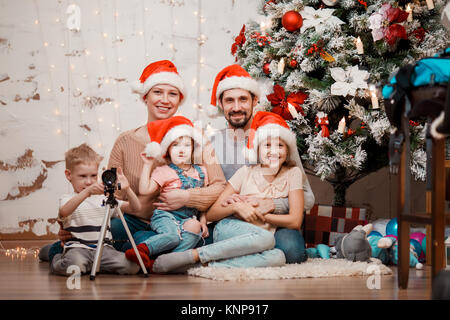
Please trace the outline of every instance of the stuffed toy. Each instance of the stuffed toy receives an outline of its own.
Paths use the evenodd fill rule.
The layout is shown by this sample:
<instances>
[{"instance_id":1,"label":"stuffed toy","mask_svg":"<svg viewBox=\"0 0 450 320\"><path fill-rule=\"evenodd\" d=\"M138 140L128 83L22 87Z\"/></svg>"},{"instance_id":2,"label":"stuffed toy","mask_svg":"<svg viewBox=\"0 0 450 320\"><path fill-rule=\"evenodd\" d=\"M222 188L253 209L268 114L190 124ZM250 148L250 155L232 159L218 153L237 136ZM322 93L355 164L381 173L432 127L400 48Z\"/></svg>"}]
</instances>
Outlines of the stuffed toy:
<instances>
[{"instance_id":1,"label":"stuffed toy","mask_svg":"<svg viewBox=\"0 0 450 320\"><path fill-rule=\"evenodd\" d=\"M377 224L376 231L369 233L368 240L372 249L372 257L380 259L383 264L398 264L398 243L397 239L398 229L398 225L397 218L394 218L378 226ZM418 232L410 233L410 259L409 263L410 267L414 267L417 269L422 269L425 256L425 250L424 246L426 246L425 234Z\"/></svg>"},{"instance_id":2,"label":"stuffed toy","mask_svg":"<svg viewBox=\"0 0 450 320\"><path fill-rule=\"evenodd\" d=\"M358 261L369 261L372 254L372 250L369 242L367 236L372 230L372 224L368 224L364 226L359 225L354 228L351 232L345 235L339 235L336 241L335 246L337 254L336 255L337 258L344 258L353 262Z\"/></svg>"},{"instance_id":3,"label":"stuffed toy","mask_svg":"<svg viewBox=\"0 0 450 320\"><path fill-rule=\"evenodd\" d=\"M398 265L398 242L396 236L390 235L383 237L376 235L369 235L368 240L372 249L372 256L381 260L383 264L391 264ZM409 263L410 267L414 267L417 269L423 269L423 264L419 262L418 256L419 258L420 253L416 247L412 244L410 244L410 258Z\"/></svg>"},{"instance_id":4,"label":"stuffed toy","mask_svg":"<svg viewBox=\"0 0 450 320\"><path fill-rule=\"evenodd\" d=\"M367 226L357 225L350 233L343 235L339 235L336 240L334 247L330 247L324 244L319 244L314 248L305 249L309 258L321 258L325 259L336 258L344 258L351 261L369 261L371 257L371 247L367 239L367 235L372 231L372 224L365 225Z\"/></svg>"}]
</instances>

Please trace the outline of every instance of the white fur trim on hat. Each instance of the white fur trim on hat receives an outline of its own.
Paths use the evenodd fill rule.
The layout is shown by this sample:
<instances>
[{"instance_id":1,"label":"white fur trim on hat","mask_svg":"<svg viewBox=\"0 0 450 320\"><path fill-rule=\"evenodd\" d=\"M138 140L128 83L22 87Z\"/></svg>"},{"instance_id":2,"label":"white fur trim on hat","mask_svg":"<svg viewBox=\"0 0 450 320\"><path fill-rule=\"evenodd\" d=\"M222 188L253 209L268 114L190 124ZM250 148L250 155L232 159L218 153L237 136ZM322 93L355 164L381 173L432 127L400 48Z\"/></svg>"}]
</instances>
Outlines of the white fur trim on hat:
<instances>
[{"instance_id":1,"label":"white fur trim on hat","mask_svg":"<svg viewBox=\"0 0 450 320\"><path fill-rule=\"evenodd\" d=\"M222 93L227 90L239 88L240 89L244 89L249 91L259 98L260 94L259 84L253 79L248 77L244 77L232 76L233 77L228 77L219 82L216 93L216 102Z\"/></svg>"},{"instance_id":2,"label":"white fur trim on hat","mask_svg":"<svg viewBox=\"0 0 450 320\"><path fill-rule=\"evenodd\" d=\"M144 151L147 157L156 158L160 158L161 156L161 145L156 142L147 143Z\"/></svg>"},{"instance_id":3,"label":"white fur trim on hat","mask_svg":"<svg viewBox=\"0 0 450 320\"><path fill-rule=\"evenodd\" d=\"M183 81L179 75L173 72L159 72L148 77L144 83L137 81L132 84L132 91L139 94L142 99L152 87L158 84L166 84L171 85L177 88L183 96L183 98L180 104L186 99L186 93Z\"/></svg>"},{"instance_id":4,"label":"white fur trim on hat","mask_svg":"<svg viewBox=\"0 0 450 320\"><path fill-rule=\"evenodd\" d=\"M208 117L212 118L216 118L220 116L223 113L220 107L218 106L216 106L209 104L204 107L204 109L205 111L208 116Z\"/></svg>"}]
</instances>

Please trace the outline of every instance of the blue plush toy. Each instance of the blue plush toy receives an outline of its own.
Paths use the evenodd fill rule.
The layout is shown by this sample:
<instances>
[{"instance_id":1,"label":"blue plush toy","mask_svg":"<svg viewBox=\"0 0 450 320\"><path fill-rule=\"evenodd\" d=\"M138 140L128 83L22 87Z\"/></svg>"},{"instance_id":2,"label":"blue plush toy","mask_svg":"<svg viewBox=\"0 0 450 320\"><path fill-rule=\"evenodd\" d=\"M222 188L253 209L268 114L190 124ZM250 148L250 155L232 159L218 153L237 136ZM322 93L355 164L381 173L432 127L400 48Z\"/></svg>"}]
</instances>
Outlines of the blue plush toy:
<instances>
[{"instance_id":1,"label":"blue plush toy","mask_svg":"<svg viewBox=\"0 0 450 320\"><path fill-rule=\"evenodd\" d=\"M324 244L319 244L314 248L307 248L306 251L309 258L317 258L330 259L330 250L331 250L329 246Z\"/></svg>"},{"instance_id":2,"label":"blue plush toy","mask_svg":"<svg viewBox=\"0 0 450 320\"><path fill-rule=\"evenodd\" d=\"M397 233L398 227L397 218L395 218L390 220L386 227L386 235L382 236L379 232L369 234L368 239L372 249L372 257L377 258L381 260L383 264L398 264L398 248ZM411 238L410 243L410 259L409 263L410 267L414 267L417 269L423 269L423 264L419 262L419 258L420 254L423 249L421 244L419 244L417 240Z\"/></svg>"}]
</instances>

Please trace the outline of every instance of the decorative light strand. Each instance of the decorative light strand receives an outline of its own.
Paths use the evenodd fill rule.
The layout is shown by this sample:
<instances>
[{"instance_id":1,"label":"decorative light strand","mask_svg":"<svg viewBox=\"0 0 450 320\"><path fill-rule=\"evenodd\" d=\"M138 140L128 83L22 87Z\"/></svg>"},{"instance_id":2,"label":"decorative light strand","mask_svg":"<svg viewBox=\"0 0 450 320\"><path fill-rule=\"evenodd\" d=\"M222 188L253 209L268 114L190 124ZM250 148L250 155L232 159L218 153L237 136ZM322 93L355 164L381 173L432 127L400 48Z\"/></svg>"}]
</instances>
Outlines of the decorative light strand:
<instances>
[{"instance_id":1,"label":"decorative light strand","mask_svg":"<svg viewBox=\"0 0 450 320\"><path fill-rule=\"evenodd\" d=\"M40 18L40 12L36 0L32 0L35 7L37 19L36 18L35 23L39 29L39 34L41 43L43 43L44 49L43 48L45 62L49 71L48 70L48 75L49 87L47 90L51 97L51 101L57 105L53 112L57 118L60 124L58 128L55 129L55 134L60 135L64 132L63 128L64 126L60 111L59 106L58 100L55 94L53 77L52 76L52 69L56 69L55 68L54 64L50 64L47 50L49 43L44 40L44 34L42 28L42 22Z\"/></svg>"}]
</instances>

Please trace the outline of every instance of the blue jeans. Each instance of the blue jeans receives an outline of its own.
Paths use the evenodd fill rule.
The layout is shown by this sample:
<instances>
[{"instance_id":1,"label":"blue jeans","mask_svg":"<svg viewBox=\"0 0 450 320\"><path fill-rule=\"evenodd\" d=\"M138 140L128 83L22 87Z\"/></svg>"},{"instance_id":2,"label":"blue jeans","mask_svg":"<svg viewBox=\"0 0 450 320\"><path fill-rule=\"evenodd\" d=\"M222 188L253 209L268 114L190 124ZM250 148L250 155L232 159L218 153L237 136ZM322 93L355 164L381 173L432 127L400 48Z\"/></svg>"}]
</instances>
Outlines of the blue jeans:
<instances>
[{"instance_id":1,"label":"blue jeans","mask_svg":"<svg viewBox=\"0 0 450 320\"><path fill-rule=\"evenodd\" d=\"M153 256L169 250L173 252L184 251L194 248L201 239L201 232L197 234L184 230L183 227L184 223L193 218L182 218L174 213L156 209L153 214L150 223L151 229L155 231L156 235L149 237L142 242L146 244L150 252L150 256Z\"/></svg>"},{"instance_id":2,"label":"blue jeans","mask_svg":"<svg viewBox=\"0 0 450 320\"><path fill-rule=\"evenodd\" d=\"M299 230L290 229L286 228L278 228L275 233L274 237L276 242L275 247L283 251L285 255L286 259L286 263L301 263L306 261L308 256L307 256L304 238Z\"/></svg>"},{"instance_id":3,"label":"blue jeans","mask_svg":"<svg viewBox=\"0 0 450 320\"><path fill-rule=\"evenodd\" d=\"M274 235L276 243L274 247L283 251L286 258L286 263L301 263L307 260L307 257L304 239L300 231L286 228L278 228ZM142 243L145 240L157 234L150 230L150 225L131 215L125 213L124 217L136 244ZM120 242L116 242L112 245L118 250L123 252L133 247L132 246L128 239L127 235L119 218L113 218L111 221L111 232L114 240L120 240ZM44 256L40 257L43 260L50 260L57 253L62 253L63 249L60 244L60 241L56 241L50 248L49 257ZM205 245L213 244L214 232L214 228L217 223L208 223L209 235L205 240ZM200 247L204 244L200 240L196 247Z\"/></svg>"},{"instance_id":4,"label":"blue jeans","mask_svg":"<svg viewBox=\"0 0 450 320\"><path fill-rule=\"evenodd\" d=\"M279 249L274 248L275 244L275 239L272 233L262 228L238 219L230 218L224 218L218 222L214 230L214 242L209 245L203 246L197 249L201 263L205 263L209 262L209 266L214 267L268 267L281 266L285 264L285 257L283 252Z\"/></svg>"}]
</instances>

